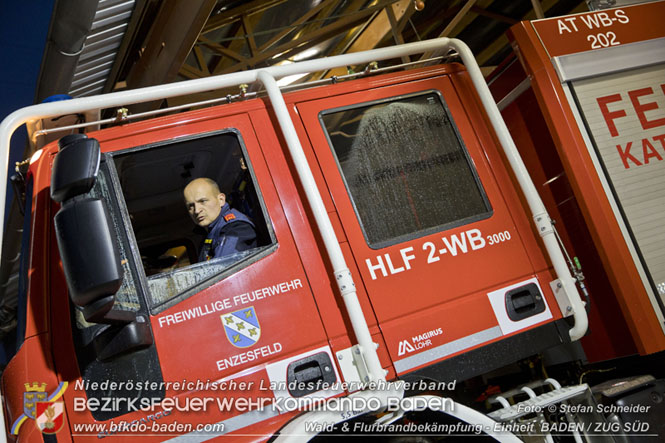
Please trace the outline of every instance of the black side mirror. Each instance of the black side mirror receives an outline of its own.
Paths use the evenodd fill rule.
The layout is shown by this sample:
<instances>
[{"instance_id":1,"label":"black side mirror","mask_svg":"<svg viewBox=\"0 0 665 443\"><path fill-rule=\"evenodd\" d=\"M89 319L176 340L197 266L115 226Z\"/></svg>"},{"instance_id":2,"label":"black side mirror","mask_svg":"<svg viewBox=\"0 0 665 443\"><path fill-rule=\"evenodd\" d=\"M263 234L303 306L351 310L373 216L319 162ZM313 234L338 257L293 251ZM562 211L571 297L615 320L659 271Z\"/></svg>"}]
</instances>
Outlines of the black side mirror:
<instances>
[{"instance_id":1,"label":"black side mirror","mask_svg":"<svg viewBox=\"0 0 665 443\"><path fill-rule=\"evenodd\" d=\"M83 134L74 134L63 137L59 142L60 149L54 161L51 179L51 198L55 201L60 203L73 197L84 194L90 191L94 185L99 169L101 153L98 141L94 139L89 139Z\"/></svg>"},{"instance_id":2,"label":"black side mirror","mask_svg":"<svg viewBox=\"0 0 665 443\"><path fill-rule=\"evenodd\" d=\"M57 242L72 302L81 308L85 321L112 325L99 332L95 346L97 357L103 360L152 344L152 335L146 320L137 321L136 313L130 311L112 310L116 292L120 289L123 279L120 255L116 242L117 236L103 200L83 195L90 192L96 181L100 163L101 153L98 141L80 133L61 138L59 142L60 149L54 161L51 184L51 198L63 205L54 218Z\"/></svg>"},{"instance_id":3,"label":"black side mirror","mask_svg":"<svg viewBox=\"0 0 665 443\"><path fill-rule=\"evenodd\" d=\"M66 202L58 212L54 219L59 249L72 301L77 305L83 307L93 304L99 299L115 294L119 289L122 283L123 272L120 264L119 253L114 239L112 225L109 221L105 205L100 199L86 198L79 200Z\"/></svg>"}]
</instances>

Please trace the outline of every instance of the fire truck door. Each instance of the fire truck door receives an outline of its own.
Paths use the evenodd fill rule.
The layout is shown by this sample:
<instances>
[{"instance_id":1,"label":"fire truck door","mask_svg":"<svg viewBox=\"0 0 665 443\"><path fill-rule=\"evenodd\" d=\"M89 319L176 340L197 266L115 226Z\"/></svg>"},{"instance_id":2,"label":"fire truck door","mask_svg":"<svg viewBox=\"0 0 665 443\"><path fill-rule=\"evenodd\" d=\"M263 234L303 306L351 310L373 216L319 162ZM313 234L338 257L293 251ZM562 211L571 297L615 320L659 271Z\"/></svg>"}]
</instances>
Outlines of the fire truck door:
<instances>
[{"instance_id":1,"label":"fire truck door","mask_svg":"<svg viewBox=\"0 0 665 443\"><path fill-rule=\"evenodd\" d=\"M478 115L465 108L448 77L444 76L298 103L297 108L328 187L336 211L393 360L456 340L469 340L469 344L479 337L486 341L500 338L502 333L487 295L490 291L513 284L519 287L535 280L533 269L500 190L511 183L497 183L492 167L502 167L495 153L488 156L474 130L474 126L484 124ZM548 306L534 306L543 321L551 317ZM396 367L400 373L426 361Z\"/></svg>"},{"instance_id":2,"label":"fire truck door","mask_svg":"<svg viewBox=\"0 0 665 443\"><path fill-rule=\"evenodd\" d=\"M142 380L156 373L138 365L147 359L146 367L158 367L164 380L217 380L225 377L278 386L295 380L315 383L314 387L296 392L261 390L250 393L246 390L233 391L235 396L290 396L319 395L316 381L339 381L325 332L278 196L250 118L242 113L221 117L210 113L176 126L169 121L156 120L97 134L102 148L107 153L101 165L96 194L106 199L114 225L118 227L125 280L115 299L150 321L154 343L146 352L137 351L129 358L91 359L79 356L81 378L91 382L101 381ZM251 217L257 239L250 247L202 260L196 248L191 252L174 252L205 245L206 231L200 236L183 203L183 191L194 178L212 178L224 192L233 210L222 208L216 222L247 224L244 217ZM71 328L76 340L83 339L91 326L77 319ZM184 389L168 388L158 395L169 397L188 395ZM101 413L94 419L109 419L128 411L115 411L110 415ZM218 199L214 189L195 197L205 203L210 193ZM61 311L58 318L66 329L69 315ZM175 262L165 259L176 253L180 256ZM91 390L88 395L105 395L102 391ZM219 416L209 415L206 420L220 420Z\"/></svg>"}]
</instances>

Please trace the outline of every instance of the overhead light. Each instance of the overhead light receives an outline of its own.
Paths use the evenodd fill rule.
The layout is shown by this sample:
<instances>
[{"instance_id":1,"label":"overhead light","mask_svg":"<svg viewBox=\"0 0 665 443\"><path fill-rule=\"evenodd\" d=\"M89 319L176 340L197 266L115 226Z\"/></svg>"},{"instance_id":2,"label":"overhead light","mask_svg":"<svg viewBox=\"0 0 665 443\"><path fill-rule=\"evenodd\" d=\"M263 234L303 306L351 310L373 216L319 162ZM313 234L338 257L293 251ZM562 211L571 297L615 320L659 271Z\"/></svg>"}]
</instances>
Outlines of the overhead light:
<instances>
[{"instance_id":1,"label":"overhead light","mask_svg":"<svg viewBox=\"0 0 665 443\"><path fill-rule=\"evenodd\" d=\"M307 73L303 73L299 74L296 74L287 76L280 79L276 82L278 86L286 86L290 84L307 75Z\"/></svg>"},{"instance_id":2,"label":"overhead light","mask_svg":"<svg viewBox=\"0 0 665 443\"><path fill-rule=\"evenodd\" d=\"M292 60L295 62L307 59L312 57L318 54L319 50L316 48L309 48L292 57Z\"/></svg>"}]
</instances>

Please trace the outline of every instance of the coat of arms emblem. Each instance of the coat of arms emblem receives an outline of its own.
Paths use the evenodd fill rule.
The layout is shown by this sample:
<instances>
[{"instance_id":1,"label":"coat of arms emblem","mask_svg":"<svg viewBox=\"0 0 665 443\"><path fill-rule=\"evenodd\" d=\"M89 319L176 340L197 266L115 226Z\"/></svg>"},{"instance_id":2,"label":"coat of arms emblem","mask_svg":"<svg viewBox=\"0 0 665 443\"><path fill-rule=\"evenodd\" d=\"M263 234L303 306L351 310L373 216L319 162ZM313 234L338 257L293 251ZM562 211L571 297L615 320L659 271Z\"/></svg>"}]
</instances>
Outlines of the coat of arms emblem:
<instances>
[{"instance_id":1,"label":"coat of arms emblem","mask_svg":"<svg viewBox=\"0 0 665 443\"><path fill-rule=\"evenodd\" d=\"M43 434L54 434L60 430L64 422L64 403L61 401L56 401L62 396L68 385L68 382L60 382L57 388L48 396L46 389L47 384L35 382L33 383L24 383L25 389L23 396L23 413L14 422L11 428L11 435L18 435L21 425L28 419L34 419L36 425Z\"/></svg>"},{"instance_id":2,"label":"coat of arms emblem","mask_svg":"<svg viewBox=\"0 0 665 443\"><path fill-rule=\"evenodd\" d=\"M236 311L221 315L221 319L226 333L226 337L232 345L241 348L245 348L253 345L259 340L261 333L260 325L256 316L256 312L253 306Z\"/></svg>"},{"instance_id":3,"label":"coat of arms emblem","mask_svg":"<svg viewBox=\"0 0 665 443\"><path fill-rule=\"evenodd\" d=\"M47 400L48 395L46 391L46 383L38 383L36 382L32 384L25 382L25 391L23 395L23 410L25 415L34 420L36 416L36 406L37 402L42 402Z\"/></svg>"}]
</instances>

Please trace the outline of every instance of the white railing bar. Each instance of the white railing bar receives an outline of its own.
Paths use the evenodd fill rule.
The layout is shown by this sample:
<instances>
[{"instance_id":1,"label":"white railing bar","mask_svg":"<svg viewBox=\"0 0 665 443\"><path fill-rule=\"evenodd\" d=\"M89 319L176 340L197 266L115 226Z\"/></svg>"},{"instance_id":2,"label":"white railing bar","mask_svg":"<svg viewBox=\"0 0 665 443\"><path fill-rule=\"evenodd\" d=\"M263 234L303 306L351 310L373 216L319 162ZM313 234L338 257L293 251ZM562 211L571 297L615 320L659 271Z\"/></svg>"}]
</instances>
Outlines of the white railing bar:
<instances>
[{"instance_id":1,"label":"white railing bar","mask_svg":"<svg viewBox=\"0 0 665 443\"><path fill-rule=\"evenodd\" d=\"M470 76L485 110L490 120L532 213L536 225L554 267L555 272L571 302L575 324L569 331L570 338L574 341L580 339L586 332L588 325L588 319L586 311L576 286L576 281L571 275L563 254L555 236L551 220L513 140L471 51L464 43L456 39L452 39L451 46L456 48Z\"/></svg>"},{"instance_id":2,"label":"white railing bar","mask_svg":"<svg viewBox=\"0 0 665 443\"><path fill-rule=\"evenodd\" d=\"M197 93L256 82L258 70L251 70L204 78L153 86L132 90L121 91L100 95L33 105L15 111L7 116L0 124L0 163L7 165L9 156L9 143L11 135L20 125L39 119L94 110L118 107L133 104ZM261 69L277 79L291 75L321 71L341 66L354 65L393 58L415 53L421 53L439 48L446 43L441 38L392 47L383 48L270 67ZM0 206L5 207L7 179L7 167L0 170ZM0 234L4 231L4 218L0 222Z\"/></svg>"},{"instance_id":3,"label":"white railing bar","mask_svg":"<svg viewBox=\"0 0 665 443\"><path fill-rule=\"evenodd\" d=\"M262 82L266 89L300 179L323 239L341 293L357 340L366 361L371 380L364 381L374 381L385 380L385 375L361 307L359 303L353 280L322 198L292 121L285 102L274 77L262 70L258 75L258 79Z\"/></svg>"},{"instance_id":4,"label":"white railing bar","mask_svg":"<svg viewBox=\"0 0 665 443\"><path fill-rule=\"evenodd\" d=\"M65 131L103 124L107 124L116 123L121 124L131 120L162 114L198 106L204 106L225 101L229 102L234 99L242 96L235 95L231 97L227 96L193 103L189 103L156 110L142 112L140 113L123 115L122 117L116 117L93 121L77 124L47 129L38 130L33 133L33 141L36 137L52 133ZM244 96L256 95L256 93L248 93Z\"/></svg>"},{"instance_id":5,"label":"white railing bar","mask_svg":"<svg viewBox=\"0 0 665 443\"><path fill-rule=\"evenodd\" d=\"M243 94L228 95L223 97L180 105L134 114L128 114L120 118L116 117L71 125L39 130L35 131L32 136L33 142L37 137L51 133L61 132L103 124L110 124L115 123L122 124L128 121L175 111L214 104L226 101L228 102L239 99L253 98L265 92L265 90L261 90L256 92L250 92ZM340 80L345 80L366 75L383 73L411 66L440 60L446 57L441 56L422 60L358 72L292 85L281 86L280 91L287 92L312 87L324 84L334 83ZM450 56L454 56L458 54L450 54Z\"/></svg>"}]
</instances>

